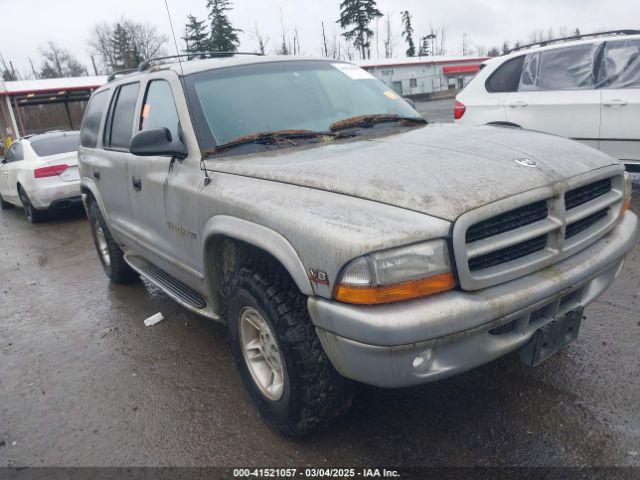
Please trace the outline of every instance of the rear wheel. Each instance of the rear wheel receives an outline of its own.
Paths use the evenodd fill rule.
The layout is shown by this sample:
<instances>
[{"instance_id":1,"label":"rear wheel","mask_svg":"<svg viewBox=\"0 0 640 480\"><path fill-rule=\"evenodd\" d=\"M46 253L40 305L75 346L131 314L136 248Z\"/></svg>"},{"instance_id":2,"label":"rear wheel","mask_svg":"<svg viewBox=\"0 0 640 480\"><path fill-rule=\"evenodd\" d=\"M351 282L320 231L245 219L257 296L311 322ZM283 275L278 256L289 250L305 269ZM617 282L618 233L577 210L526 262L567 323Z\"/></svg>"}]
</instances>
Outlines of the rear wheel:
<instances>
[{"instance_id":1,"label":"rear wheel","mask_svg":"<svg viewBox=\"0 0 640 480\"><path fill-rule=\"evenodd\" d=\"M244 268L237 272L232 283L226 318L232 352L248 391L264 419L287 435L294 436L306 435L346 412L350 406L353 394L353 383L338 374L324 352L307 312L306 297L298 292L287 274Z\"/></svg>"},{"instance_id":2,"label":"rear wheel","mask_svg":"<svg viewBox=\"0 0 640 480\"><path fill-rule=\"evenodd\" d=\"M25 215L28 221L35 224L44 221L47 217L48 212L41 210L37 210L32 204L28 196L22 187L23 186L19 186L18 191Z\"/></svg>"},{"instance_id":3,"label":"rear wheel","mask_svg":"<svg viewBox=\"0 0 640 480\"><path fill-rule=\"evenodd\" d=\"M88 215L94 242L100 260L107 276L115 283L123 284L132 282L139 278L139 275L128 265L124 259L124 253L112 236L96 202L91 200Z\"/></svg>"}]
</instances>

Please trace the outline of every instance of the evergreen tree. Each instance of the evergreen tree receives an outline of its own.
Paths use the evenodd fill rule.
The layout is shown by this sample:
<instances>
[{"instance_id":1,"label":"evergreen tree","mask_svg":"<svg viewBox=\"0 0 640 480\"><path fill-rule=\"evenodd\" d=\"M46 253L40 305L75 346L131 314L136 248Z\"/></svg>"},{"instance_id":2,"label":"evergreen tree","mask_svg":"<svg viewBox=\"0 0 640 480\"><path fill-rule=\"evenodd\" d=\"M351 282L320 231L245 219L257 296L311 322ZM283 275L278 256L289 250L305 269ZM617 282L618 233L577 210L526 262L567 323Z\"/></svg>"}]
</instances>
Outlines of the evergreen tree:
<instances>
[{"instance_id":1,"label":"evergreen tree","mask_svg":"<svg viewBox=\"0 0 640 480\"><path fill-rule=\"evenodd\" d=\"M188 22L185 28L185 36L181 38L186 42L185 53L191 53L206 52L209 48L209 34L207 31L205 20L198 20L194 15L188 15Z\"/></svg>"},{"instance_id":2,"label":"evergreen tree","mask_svg":"<svg viewBox=\"0 0 640 480\"><path fill-rule=\"evenodd\" d=\"M414 57L416 54L416 50L413 38L414 31L412 26L410 13L407 11L403 11L402 16L403 30L402 35L409 48L406 51L406 57Z\"/></svg>"},{"instance_id":3,"label":"evergreen tree","mask_svg":"<svg viewBox=\"0 0 640 480\"><path fill-rule=\"evenodd\" d=\"M372 20L383 15L377 8L376 4L376 0L343 0L340 6L340 18L337 23L339 23L342 29L348 29L342 34L345 39L352 40L354 45L360 52L363 59L370 58L370 42L374 32L369 27Z\"/></svg>"},{"instance_id":4,"label":"evergreen tree","mask_svg":"<svg viewBox=\"0 0 640 480\"><path fill-rule=\"evenodd\" d=\"M234 28L226 12L231 9L229 4L229 0L207 0L207 7L209 10L210 30L210 49L214 51L224 51L232 52L236 51L239 44L239 39L238 34L241 30Z\"/></svg>"},{"instance_id":5,"label":"evergreen tree","mask_svg":"<svg viewBox=\"0 0 640 480\"><path fill-rule=\"evenodd\" d=\"M133 68L138 65L133 63L132 48L130 36L121 23L118 23L114 29L111 40L111 44L114 58L114 68L121 69Z\"/></svg>"}]
</instances>

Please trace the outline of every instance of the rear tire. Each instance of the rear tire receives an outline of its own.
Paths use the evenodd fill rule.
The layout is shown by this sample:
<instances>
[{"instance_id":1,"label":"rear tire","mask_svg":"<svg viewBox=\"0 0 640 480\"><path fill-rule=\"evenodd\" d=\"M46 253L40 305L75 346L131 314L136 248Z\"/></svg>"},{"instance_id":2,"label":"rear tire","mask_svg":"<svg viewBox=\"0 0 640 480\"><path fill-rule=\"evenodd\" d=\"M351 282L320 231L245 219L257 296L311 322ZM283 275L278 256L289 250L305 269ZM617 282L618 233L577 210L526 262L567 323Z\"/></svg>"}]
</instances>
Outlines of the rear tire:
<instances>
[{"instance_id":1,"label":"rear tire","mask_svg":"<svg viewBox=\"0 0 640 480\"><path fill-rule=\"evenodd\" d=\"M113 238L109 230L97 204L95 201L90 201L88 216L91 228L92 235L100 261L106 274L114 283L121 284L131 283L139 278L139 274L128 265L124 259L124 253Z\"/></svg>"},{"instance_id":2,"label":"rear tire","mask_svg":"<svg viewBox=\"0 0 640 480\"><path fill-rule=\"evenodd\" d=\"M32 204L28 196L22 187L23 186L18 186L18 191L21 202L23 206L23 210L28 221L33 224L40 223L46 219L49 213L45 210L37 210Z\"/></svg>"},{"instance_id":3,"label":"rear tire","mask_svg":"<svg viewBox=\"0 0 640 480\"><path fill-rule=\"evenodd\" d=\"M0 196L0 210L5 210L9 209L13 207L13 205L9 203L4 201L1 195Z\"/></svg>"},{"instance_id":4,"label":"rear tire","mask_svg":"<svg viewBox=\"0 0 640 480\"><path fill-rule=\"evenodd\" d=\"M311 323L306 304L306 296L300 294L286 273L242 268L236 273L231 286L226 318L232 352L246 387L263 418L286 435L297 437L307 435L345 413L349 409L353 396L353 382L339 375L327 357ZM273 368L270 377L275 387L270 390L260 383L260 372L252 362L263 362L262 373L272 367L281 365L282 383L275 385L278 377ZM248 329L251 333L254 322L263 327L255 329L254 338L247 338L246 315L253 318Z\"/></svg>"}]
</instances>

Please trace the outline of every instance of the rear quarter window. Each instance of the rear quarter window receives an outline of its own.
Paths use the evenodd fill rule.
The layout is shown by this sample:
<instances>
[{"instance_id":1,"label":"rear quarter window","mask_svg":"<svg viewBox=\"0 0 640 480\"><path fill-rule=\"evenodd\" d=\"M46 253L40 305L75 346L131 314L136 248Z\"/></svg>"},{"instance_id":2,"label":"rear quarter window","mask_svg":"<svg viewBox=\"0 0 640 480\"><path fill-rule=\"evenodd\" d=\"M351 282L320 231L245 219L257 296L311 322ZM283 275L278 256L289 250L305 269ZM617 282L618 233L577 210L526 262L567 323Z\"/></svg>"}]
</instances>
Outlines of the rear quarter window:
<instances>
[{"instance_id":1,"label":"rear quarter window","mask_svg":"<svg viewBox=\"0 0 640 480\"><path fill-rule=\"evenodd\" d=\"M69 153L77 151L79 146L79 134L70 134L67 135L39 140L31 142L31 147L39 157L43 157L65 153Z\"/></svg>"},{"instance_id":2,"label":"rear quarter window","mask_svg":"<svg viewBox=\"0 0 640 480\"><path fill-rule=\"evenodd\" d=\"M95 94L90 100L85 112L82 123L80 137L80 144L85 147L95 148L97 144L99 134L99 130L102 119L108 101L110 90L105 90Z\"/></svg>"}]
</instances>

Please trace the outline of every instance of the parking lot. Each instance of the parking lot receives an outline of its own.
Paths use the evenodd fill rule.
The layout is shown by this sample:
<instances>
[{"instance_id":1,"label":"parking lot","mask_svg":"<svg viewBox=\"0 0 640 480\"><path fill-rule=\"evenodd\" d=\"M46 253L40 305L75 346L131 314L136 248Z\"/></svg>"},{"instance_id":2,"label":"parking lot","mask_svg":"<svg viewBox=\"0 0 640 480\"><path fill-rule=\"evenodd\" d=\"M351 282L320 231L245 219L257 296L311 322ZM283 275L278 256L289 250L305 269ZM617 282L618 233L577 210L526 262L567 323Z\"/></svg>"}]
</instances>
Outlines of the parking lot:
<instances>
[{"instance_id":1,"label":"parking lot","mask_svg":"<svg viewBox=\"0 0 640 480\"><path fill-rule=\"evenodd\" d=\"M414 388L392 391L360 386L350 413L331 428L301 440L286 439L259 419L232 362L224 327L188 312L147 282L126 286L110 284L99 264L83 211L62 213L42 225L30 225L18 209L0 211L0 389L0 465L19 466L167 466L275 466L420 465L443 466L640 466L640 317L640 247L636 246L614 286L588 310L578 341L534 370L523 366L514 354L457 377ZM450 121L452 99L418 104L419 110L430 120ZM167 320L147 328L142 320L159 311ZM634 211L639 212L640 177L635 175Z\"/></svg>"}]
</instances>

